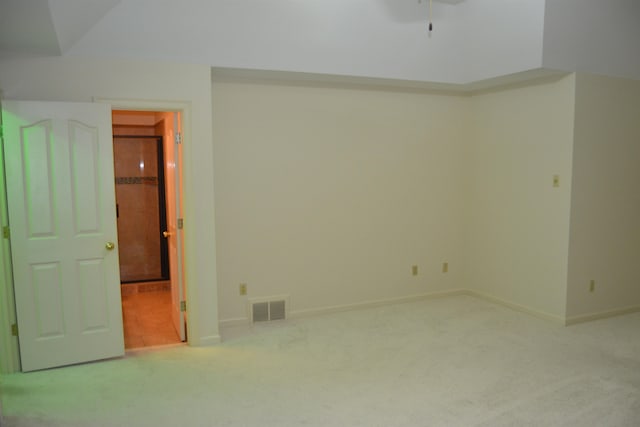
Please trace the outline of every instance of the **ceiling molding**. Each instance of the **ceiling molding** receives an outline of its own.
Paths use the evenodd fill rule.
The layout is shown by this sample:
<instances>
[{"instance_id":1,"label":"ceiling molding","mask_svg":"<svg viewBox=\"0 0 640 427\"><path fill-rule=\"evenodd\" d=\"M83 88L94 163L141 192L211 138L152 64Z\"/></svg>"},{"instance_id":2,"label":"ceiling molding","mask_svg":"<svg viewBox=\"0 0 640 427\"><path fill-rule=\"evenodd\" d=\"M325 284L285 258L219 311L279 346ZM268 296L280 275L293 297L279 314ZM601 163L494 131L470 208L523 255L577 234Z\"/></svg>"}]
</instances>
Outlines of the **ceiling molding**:
<instances>
[{"instance_id":1,"label":"ceiling molding","mask_svg":"<svg viewBox=\"0 0 640 427\"><path fill-rule=\"evenodd\" d=\"M461 96L467 96L519 86L535 84L544 81L560 78L570 74L566 72L541 68L463 84L456 84L376 78L298 72L212 67L212 82L222 82L295 86L377 90L400 92L426 93Z\"/></svg>"}]
</instances>

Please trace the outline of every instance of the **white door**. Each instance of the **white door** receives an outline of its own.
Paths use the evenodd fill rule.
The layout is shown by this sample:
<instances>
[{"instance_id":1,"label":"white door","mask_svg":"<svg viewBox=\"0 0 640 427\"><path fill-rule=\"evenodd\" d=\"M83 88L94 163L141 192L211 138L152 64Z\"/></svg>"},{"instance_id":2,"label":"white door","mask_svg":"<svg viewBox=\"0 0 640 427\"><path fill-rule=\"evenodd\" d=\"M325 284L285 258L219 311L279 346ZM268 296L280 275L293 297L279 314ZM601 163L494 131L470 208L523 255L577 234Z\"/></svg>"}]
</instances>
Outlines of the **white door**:
<instances>
[{"instance_id":1,"label":"white door","mask_svg":"<svg viewBox=\"0 0 640 427\"><path fill-rule=\"evenodd\" d=\"M182 216L182 209L181 196L182 192L181 173L181 152L182 146L177 141L176 135L180 135L180 113L175 112L166 115L172 119L165 122L172 122L170 132L166 132L165 147L165 174L167 186L167 233L169 252L172 301L172 320L175 328L182 341L186 340L185 321L185 313L182 309L181 302L185 300L184 295L184 279L182 265L183 256L182 245L182 229L178 228L178 221Z\"/></svg>"},{"instance_id":2,"label":"white door","mask_svg":"<svg viewBox=\"0 0 640 427\"><path fill-rule=\"evenodd\" d=\"M15 294L22 370L29 371L119 356L124 354L118 259L115 202L111 123L109 105L100 104L6 101L3 105L5 159Z\"/></svg>"}]
</instances>

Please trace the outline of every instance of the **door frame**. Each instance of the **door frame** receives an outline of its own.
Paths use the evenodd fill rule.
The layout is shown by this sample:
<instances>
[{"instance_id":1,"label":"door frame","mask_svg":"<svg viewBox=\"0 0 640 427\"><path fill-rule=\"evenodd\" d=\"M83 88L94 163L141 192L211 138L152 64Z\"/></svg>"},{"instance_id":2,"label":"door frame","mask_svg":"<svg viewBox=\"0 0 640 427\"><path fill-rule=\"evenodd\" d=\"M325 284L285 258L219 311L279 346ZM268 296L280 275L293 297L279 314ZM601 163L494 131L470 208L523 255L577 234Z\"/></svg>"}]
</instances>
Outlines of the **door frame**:
<instances>
[{"instance_id":1,"label":"door frame","mask_svg":"<svg viewBox=\"0 0 640 427\"><path fill-rule=\"evenodd\" d=\"M160 101L140 99L122 99L94 97L93 101L99 103L105 103L111 105L111 110L140 111L167 112L175 112L180 113L182 125L181 131L182 142L190 141L190 131L191 105L189 102L175 101ZM189 286L188 281L188 256L182 257L182 269L184 273L183 292L185 302L188 309L188 314L191 319L197 316L195 309L196 291L194 288L195 284ZM187 344L191 346L192 342L191 337L197 337L196 325L194 321L189 321L185 323L186 329ZM188 143L183 146L183 159L188 157ZM181 173L184 175L185 169L188 167L183 160ZM183 185L183 192L180 196L184 198L187 186ZM183 242L183 247L186 255L188 242ZM188 213L183 212L183 217L188 216Z\"/></svg>"},{"instance_id":2,"label":"door frame","mask_svg":"<svg viewBox=\"0 0 640 427\"><path fill-rule=\"evenodd\" d=\"M21 371L18 337L12 334L12 325L17 324L15 304L13 275L11 255L10 240L0 236L1 241L0 246L0 366L0 373L5 374ZM0 92L0 194L0 216L2 229L9 226L4 155L4 139L2 133L2 93Z\"/></svg>"},{"instance_id":3,"label":"door frame","mask_svg":"<svg viewBox=\"0 0 640 427\"><path fill-rule=\"evenodd\" d=\"M12 335L12 325L17 323L15 307L13 274L9 239L1 238L0 247L0 373L7 374L21 371L18 337ZM189 141L190 131L191 103L181 101L161 101L133 99L116 99L93 97L92 102L111 104L111 110L130 110L180 112L182 120L182 141ZM4 168L4 140L0 135L0 227L8 226L8 212L6 196L6 184ZM184 283L183 287L184 295L190 315L195 318L197 305L194 301L196 290ZM196 325L192 321L187 323L187 337L197 337ZM184 257L182 267L186 274L188 270L188 257ZM0 114L2 96L0 92ZM183 150L188 151L188 147L184 146Z\"/></svg>"}]
</instances>

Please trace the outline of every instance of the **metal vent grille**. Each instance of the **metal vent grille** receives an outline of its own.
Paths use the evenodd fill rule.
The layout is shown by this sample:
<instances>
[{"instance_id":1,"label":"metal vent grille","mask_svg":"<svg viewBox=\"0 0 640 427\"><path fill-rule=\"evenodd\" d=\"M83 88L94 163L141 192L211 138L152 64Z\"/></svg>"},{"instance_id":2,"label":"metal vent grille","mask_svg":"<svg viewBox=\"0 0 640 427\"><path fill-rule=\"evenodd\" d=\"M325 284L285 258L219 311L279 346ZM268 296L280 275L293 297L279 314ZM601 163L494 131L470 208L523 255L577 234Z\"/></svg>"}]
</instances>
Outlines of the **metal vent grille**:
<instances>
[{"instance_id":1,"label":"metal vent grille","mask_svg":"<svg viewBox=\"0 0 640 427\"><path fill-rule=\"evenodd\" d=\"M271 301L269 304L269 314L270 320L280 320L285 319L285 303L284 299L279 301Z\"/></svg>"},{"instance_id":2,"label":"metal vent grille","mask_svg":"<svg viewBox=\"0 0 640 427\"><path fill-rule=\"evenodd\" d=\"M269 320L269 306L268 302L261 302L259 303L254 303L252 306L252 316L253 322L265 321Z\"/></svg>"},{"instance_id":3,"label":"metal vent grille","mask_svg":"<svg viewBox=\"0 0 640 427\"><path fill-rule=\"evenodd\" d=\"M265 301L257 301L251 303L251 308L252 322L259 322L277 320L282 320L286 318L286 298L281 300Z\"/></svg>"}]
</instances>

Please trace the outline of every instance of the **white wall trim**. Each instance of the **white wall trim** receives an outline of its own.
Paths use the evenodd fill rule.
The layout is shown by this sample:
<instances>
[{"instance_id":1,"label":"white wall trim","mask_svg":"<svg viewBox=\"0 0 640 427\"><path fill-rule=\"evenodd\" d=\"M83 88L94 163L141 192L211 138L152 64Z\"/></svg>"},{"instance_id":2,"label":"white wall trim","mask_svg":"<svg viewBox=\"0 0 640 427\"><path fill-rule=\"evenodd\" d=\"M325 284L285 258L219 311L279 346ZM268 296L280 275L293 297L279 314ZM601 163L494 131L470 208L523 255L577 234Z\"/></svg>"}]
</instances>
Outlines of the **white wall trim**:
<instances>
[{"instance_id":1,"label":"white wall trim","mask_svg":"<svg viewBox=\"0 0 640 427\"><path fill-rule=\"evenodd\" d=\"M316 73L216 67L211 67L212 83L221 82L310 87L373 90L455 96L463 97L526 86L546 83L560 79L572 73L564 71L546 68L537 68L466 83L442 83L426 81L420 81L326 74Z\"/></svg>"},{"instance_id":2,"label":"white wall trim","mask_svg":"<svg viewBox=\"0 0 640 427\"><path fill-rule=\"evenodd\" d=\"M424 294L412 295L403 297L380 300L367 301L358 303L325 307L319 308L300 310L290 312L290 318L294 319L314 316L323 314L336 313L353 310L378 307L388 305L405 303L422 300L440 298L452 296L464 295L467 291L463 290L454 290L452 291L447 291Z\"/></svg>"},{"instance_id":3,"label":"white wall trim","mask_svg":"<svg viewBox=\"0 0 640 427\"><path fill-rule=\"evenodd\" d=\"M182 134L184 141L190 141L191 129L191 103L182 101L135 99L120 99L101 97L93 97L93 102L110 104L112 109L118 110L163 111L180 112L182 116ZM198 282L195 272L196 268L186 255L183 259L183 268L185 272L185 276L191 284L185 282L183 291L189 310L188 314L190 319L198 319L197 309L198 291L196 284ZM193 321L187 322L187 339L189 345L205 345L204 340L210 340L209 336L199 337L199 325ZM183 178L186 178L186 170L191 168L190 161L190 144L186 143L183 147ZM194 242L186 238L183 242L185 254L196 253ZM190 223L192 213L187 208L183 214L186 223ZM183 200L190 196L183 191ZM183 183L184 188L188 188L187 184ZM189 206L185 199L185 206Z\"/></svg>"},{"instance_id":4,"label":"white wall trim","mask_svg":"<svg viewBox=\"0 0 640 427\"><path fill-rule=\"evenodd\" d=\"M602 312L570 317L564 317L533 309L519 304L514 303L476 291L468 289L459 289L450 291L438 292L382 300L368 301L359 303L292 311L288 314L288 318L292 319L310 317L320 315L361 309L372 308L388 305L405 303L422 300L464 295L473 297L493 303L561 325L566 326L628 314L640 312L640 306L634 306ZM223 319L219 323L221 327L227 327L244 326L250 324L250 318L242 318Z\"/></svg>"},{"instance_id":5,"label":"white wall trim","mask_svg":"<svg viewBox=\"0 0 640 427\"><path fill-rule=\"evenodd\" d=\"M211 336L206 336L200 337L196 345L197 346L209 346L219 344L222 342L221 336L219 335L209 335Z\"/></svg>"},{"instance_id":6,"label":"white wall trim","mask_svg":"<svg viewBox=\"0 0 640 427\"><path fill-rule=\"evenodd\" d=\"M464 292L468 295L482 299L522 312L529 314L542 319L550 321L557 324L564 325L566 320L561 316L556 315L534 309L498 298L473 290L467 290Z\"/></svg>"},{"instance_id":7,"label":"white wall trim","mask_svg":"<svg viewBox=\"0 0 640 427\"><path fill-rule=\"evenodd\" d=\"M326 314L362 309L378 307L388 305L412 302L427 299L441 298L445 297L463 295L469 293L465 290L455 290L451 291L437 292L432 293L415 295L397 298L369 301L358 303L309 309L293 311L288 311L287 315L289 319L303 318ZM224 319L219 322L221 327L228 327L241 326L250 324L250 317L238 318Z\"/></svg>"},{"instance_id":8,"label":"white wall trim","mask_svg":"<svg viewBox=\"0 0 640 427\"><path fill-rule=\"evenodd\" d=\"M613 317L633 313L640 312L640 306L632 306L629 307L611 310L603 312L594 313L568 317L565 320L565 324L567 326L581 323Z\"/></svg>"},{"instance_id":9,"label":"white wall trim","mask_svg":"<svg viewBox=\"0 0 640 427\"><path fill-rule=\"evenodd\" d=\"M247 317L242 317L240 318L236 318L224 319L219 321L219 325L221 328L226 327L233 327L249 325L251 320Z\"/></svg>"}]
</instances>

